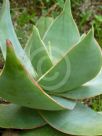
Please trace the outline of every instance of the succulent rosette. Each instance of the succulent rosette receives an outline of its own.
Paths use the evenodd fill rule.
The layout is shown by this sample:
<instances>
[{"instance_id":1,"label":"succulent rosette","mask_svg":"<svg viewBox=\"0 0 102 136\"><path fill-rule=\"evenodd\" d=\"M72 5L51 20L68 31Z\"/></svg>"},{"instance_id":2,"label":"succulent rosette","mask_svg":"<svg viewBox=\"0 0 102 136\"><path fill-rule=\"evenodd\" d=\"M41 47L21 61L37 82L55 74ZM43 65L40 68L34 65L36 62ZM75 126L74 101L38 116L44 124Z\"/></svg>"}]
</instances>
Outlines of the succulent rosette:
<instances>
[{"instance_id":1,"label":"succulent rosette","mask_svg":"<svg viewBox=\"0 0 102 136\"><path fill-rule=\"evenodd\" d=\"M70 0L66 0L63 10L59 16L55 19L48 17L41 17L33 28L32 33L24 49L22 47L17 37L11 20L9 2L8 0L4 0L4 2L0 14L0 45L4 60L5 60L5 64L0 77L0 96L10 102L9 104L0 104L0 127L13 129L22 130L17 132L19 136L67 136L68 134L73 135L83 135L87 136L91 135L102 135L102 116L100 113L96 112L82 102L82 100L102 94L102 74L101 70L102 64L102 55L101 50L97 42L94 37L94 31L93 27L87 34L80 35L76 24L73 19L71 11Z\"/></svg>"}]
</instances>

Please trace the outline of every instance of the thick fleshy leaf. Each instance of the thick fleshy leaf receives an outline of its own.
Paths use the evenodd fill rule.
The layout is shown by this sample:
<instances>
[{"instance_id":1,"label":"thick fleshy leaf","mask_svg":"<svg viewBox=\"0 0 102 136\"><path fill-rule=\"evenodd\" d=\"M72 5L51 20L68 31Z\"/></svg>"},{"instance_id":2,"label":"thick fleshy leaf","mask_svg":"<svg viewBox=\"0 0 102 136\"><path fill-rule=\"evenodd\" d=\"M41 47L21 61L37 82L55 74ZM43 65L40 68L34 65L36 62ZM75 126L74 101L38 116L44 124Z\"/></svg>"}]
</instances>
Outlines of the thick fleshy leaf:
<instances>
[{"instance_id":1,"label":"thick fleshy leaf","mask_svg":"<svg viewBox=\"0 0 102 136\"><path fill-rule=\"evenodd\" d=\"M54 128L64 133L69 134L76 135L74 136L79 135L77 136L82 135L89 136L102 135L102 115L94 111L87 107L82 104L77 104L75 108L76 109L70 110L66 110L58 112L59 111L53 112L45 111L41 111L41 114L43 118L44 118L46 122Z\"/></svg>"},{"instance_id":2,"label":"thick fleshy leaf","mask_svg":"<svg viewBox=\"0 0 102 136\"><path fill-rule=\"evenodd\" d=\"M45 126L34 130L24 131L20 132L19 135L20 136L70 136L68 135L67 135L56 130L47 125Z\"/></svg>"},{"instance_id":3,"label":"thick fleshy leaf","mask_svg":"<svg viewBox=\"0 0 102 136\"><path fill-rule=\"evenodd\" d=\"M58 95L66 98L77 99L84 99L96 96L102 94L102 71L96 76L98 77L96 77L92 80L88 82L82 86L73 90L69 91L65 93L59 94Z\"/></svg>"},{"instance_id":4,"label":"thick fleshy leaf","mask_svg":"<svg viewBox=\"0 0 102 136\"><path fill-rule=\"evenodd\" d=\"M57 17L48 30L44 36L44 39L43 39L46 46L49 51L49 47L51 48L52 56L51 56L53 61L55 62L56 61L60 58L62 58L63 54L67 51L77 43L80 39L80 37L79 32L75 23L72 16L71 11L70 0L66 0L66 2L63 10L61 14Z\"/></svg>"},{"instance_id":5,"label":"thick fleshy leaf","mask_svg":"<svg viewBox=\"0 0 102 136\"><path fill-rule=\"evenodd\" d=\"M52 96L53 99L57 101L57 103L61 104L62 105L68 109L72 110L72 108L73 110L76 105L76 102L71 100L65 99L60 97L54 96Z\"/></svg>"},{"instance_id":6,"label":"thick fleshy leaf","mask_svg":"<svg viewBox=\"0 0 102 136\"><path fill-rule=\"evenodd\" d=\"M37 73L39 77L45 73L45 72L51 68L52 64L51 60L49 56L46 48L43 42L40 37L38 29L34 26L32 34L25 48L25 52L26 52L31 61L33 66L37 72Z\"/></svg>"},{"instance_id":7,"label":"thick fleshy leaf","mask_svg":"<svg viewBox=\"0 0 102 136\"><path fill-rule=\"evenodd\" d=\"M61 91L63 92L63 87L68 80L70 76L70 69L71 71L70 66L70 62L68 57L67 56L64 60L64 58L55 65L49 70L40 78L39 79L38 81L39 83L42 87L43 88L47 91L48 91L52 94L57 90L58 92Z\"/></svg>"},{"instance_id":8,"label":"thick fleshy leaf","mask_svg":"<svg viewBox=\"0 0 102 136\"><path fill-rule=\"evenodd\" d=\"M74 47L62 58L58 64L61 66L62 66L62 70L63 70L65 74L68 70L64 69L62 62L65 60L66 60L65 62L69 61L70 65L70 73L69 77L65 80L62 86L56 89L52 88L51 87L53 81L45 80L46 79L50 77L50 74L52 71L47 72L39 81L40 85L46 90L52 93L53 92L65 92L76 88L87 82L92 79L97 75L101 68L102 64L102 59L101 50L99 46L95 40L94 37L93 28L86 36L83 40ZM61 77L62 79L65 77ZM46 84L47 86L47 87L45 86Z\"/></svg>"},{"instance_id":9,"label":"thick fleshy leaf","mask_svg":"<svg viewBox=\"0 0 102 136\"><path fill-rule=\"evenodd\" d=\"M51 110L61 110L69 107L67 106L66 108L66 102L64 106L64 103L62 100L63 104L63 106L58 100L58 102L43 91L43 90L32 77L28 74L24 67L20 62L18 58L16 56L13 49L10 41L8 39L7 44L7 57L5 66L0 79L0 96L6 99L11 102L24 106L32 108L40 109Z\"/></svg>"},{"instance_id":10,"label":"thick fleshy leaf","mask_svg":"<svg viewBox=\"0 0 102 136\"><path fill-rule=\"evenodd\" d=\"M38 20L36 25L39 31L41 37L42 39L45 33L52 23L54 19L51 17L40 17L40 19Z\"/></svg>"},{"instance_id":11,"label":"thick fleshy leaf","mask_svg":"<svg viewBox=\"0 0 102 136\"><path fill-rule=\"evenodd\" d=\"M82 41L85 37L86 35L86 34L85 32L84 34L82 34L80 38L81 38Z\"/></svg>"},{"instance_id":12,"label":"thick fleshy leaf","mask_svg":"<svg viewBox=\"0 0 102 136\"><path fill-rule=\"evenodd\" d=\"M13 43L16 54L18 56L22 63L29 72L29 73L35 77L37 76L37 75L32 66L30 61L26 55L20 44L18 40L15 32L13 26L11 19L10 13L9 0L4 0L4 1L0 14L0 45L3 55L4 59L6 59L6 48L5 43L6 39L10 39L12 42Z\"/></svg>"},{"instance_id":13,"label":"thick fleshy leaf","mask_svg":"<svg viewBox=\"0 0 102 136\"><path fill-rule=\"evenodd\" d=\"M3 128L7 128L22 129L28 129L37 128L46 124L45 122L37 112L38 111L36 111L32 109L27 108L18 106L19 105L11 104L0 104L0 127Z\"/></svg>"}]
</instances>

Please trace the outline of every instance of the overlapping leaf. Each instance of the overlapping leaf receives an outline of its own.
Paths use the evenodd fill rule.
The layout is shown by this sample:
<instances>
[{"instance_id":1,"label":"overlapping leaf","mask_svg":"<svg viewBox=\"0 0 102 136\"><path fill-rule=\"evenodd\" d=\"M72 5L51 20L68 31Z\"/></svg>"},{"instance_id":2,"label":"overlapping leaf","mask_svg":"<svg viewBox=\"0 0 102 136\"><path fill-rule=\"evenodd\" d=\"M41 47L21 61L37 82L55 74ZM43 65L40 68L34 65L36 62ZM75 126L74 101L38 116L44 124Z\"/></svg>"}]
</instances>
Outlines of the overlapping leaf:
<instances>
[{"instance_id":1,"label":"overlapping leaf","mask_svg":"<svg viewBox=\"0 0 102 136\"><path fill-rule=\"evenodd\" d=\"M42 87L43 88L47 91L49 91L51 93L55 92L56 90L61 91L59 90L64 91L60 88L62 88L68 80L70 76L70 70L71 72L70 66L70 62L68 57L64 58L66 59L63 59L60 61L49 70L42 76L41 77L38 81L39 83Z\"/></svg>"},{"instance_id":2,"label":"overlapping leaf","mask_svg":"<svg viewBox=\"0 0 102 136\"><path fill-rule=\"evenodd\" d=\"M64 134L52 128L48 125L46 125L46 126L32 130L26 130L18 132L19 131L8 130L10 131L7 130L4 132L2 136L70 136L68 134Z\"/></svg>"},{"instance_id":3,"label":"overlapping leaf","mask_svg":"<svg viewBox=\"0 0 102 136\"><path fill-rule=\"evenodd\" d=\"M36 25L39 31L41 37L42 39L45 33L53 22L55 20L51 17L41 17L37 22L37 24Z\"/></svg>"},{"instance_id":4,"label":"overlapping leaf","mask_svg":"<svg viewBox=\"0 0 102 136\"><path fill-rule=\"evenodd\" d=\"M67 135L55 130L49 126L47 125L44 127L33 130L21 132L20 131L19 136L69 136Z\"/></svg>"},{"instance_id":5,"label":"overlapping leaf","mask_svg":"<svg viewBox=\"0 0 102 136\"><path fill-rule=\"evenodd\" d=\"M85 33L81 38L72 16L70 6L70 0L66 0L65 6L63 11L57 18L53 23L52 18L41 18L37 24L37 26L40 32L39 33L36 27L35 27L25 49L26 55L22 48L20 44L14 31L10 15L9 8L9 0L4 0L4 4L1 11L0 24L0 44L3 55L6 62L1 75L0 80L0 96L11 102L16 103L7 105L1 104L0 107L0 127L5 128L28 129L36 128L35 130L27 131L17 133L21 136L30 136L34 135L41 136L50 136L54 135L63 136L67 136L68 134L75 135L83 135L87 136L96 135L102 135L102 115L79 103L76 104L76 102L68 99L68 98L75 99L83 99L91 97L98 95L102 93L102 87L101 83L102 79L102 70L100 73L94 80L93 78L100 72L102 65L102 56L101 51L94 37L93 29L86 35ZM9 40L7 40L7 51L5 44L6 39L11 39L13 46ZM44 126L47 122L50 126L39 128L36 127ZM33 76L38 78L37 83L33 78ZM37 73L32 69L34 68L37 72ZM43 41L40 39L43 38ZM31 62L33 66L32 68ZM30 59L29 61L28 56ZM50 128L53 127L54 129Z\"/></svg>"},{"instance_id":6,"label":"overlapping leaf","mask_svg":"<svg viewBox=\"0 0 102 136\"><path fill-rule=\"evenodd\" d=\"M52 126L54 128L62 132L67 134L78 135L78 136L81 135L89 136L90 135L94 136L97 135L101 135L102 133L102 115L98 113L97 113L89 108L81 104L77 104L75 108L75 109L71 110L73 111L66 110L58 112L56 111L57 112L53 112L45 111L41 112L42 117L44 118L46 122Z\"/></svg>"},{"instance_id":7,"label":"overlapping leaf","mask_svg":"<svg viewBox=\"0 0 102 136\"><path fill-rule=\"evenodd\" d=\"M52 64L51 60L48 54L48 52L43 42L40 37L38 29L37 29L34 25L33 30L31 37L30 37L28 42L25 48L25 51L28 56L29 57L31 61L33 66L37 72L37 73L39 77L45 73L45 72L51 68Z\"/></svg>"},{"instance_id":8,"label":"overlapping leaf","mask_svg":"<svg viewBox=\"0 0 102 136\"><path fill-rule=\"evenodd\" d=\"M78 88L72 90L65 93L60 94L58 95L66 98L77 99L84 99L96 96L102 94L102 71L96 76L98 77L96 77L92 80L88 82L82 86Z\"/></svg>"},{"instance_id":9,"label":"overlapping leaf","mask_svg":"<svg viewBox=\"0 0 102 136\"><path fill-rule=\"evenodd\" d=\"M11 19L10 12L9 4L9 0L4 0L4 1L1 12L0 13L0 45L3 55L4 59L6 59L6 47L5 45L6 39L10 39L12 42L13 43L16 54L18 56L22 63L28 71L29 73L35 77L37 76L37 75L32 66L30 61L26 55L19 42L15 32L14 29Z\"/></svg>"},{"instance_id":10,"label":"overlapping leaf","mask_svg":"<svg viewBox=\"0 0 102 136\"><path fill-rule=\"evenodd\" d=\"M92 29L81 42L80 42L67 53L66 54L59 62L59 63L54 66L54 68L47 72L39 81L40 84L43 88L51 93L54 92L65 92L71 90L80 86L88 81L92 79L97 75L101 68L102 64L101 50L98 46L97 42L95 41L94 36L93 29ZM69 71L69 68L65 69L63 63L64 61L66 65L69 61L70 69L70 73L68 78L66 78L63 81L63 76L61 76L62 82L62 86L56 86L59 88L53 88L52 84L54 84L53 80L49 81L51 80L47 80L47 78L49 79L51 76L52 71L54 71L54 69L60 73L61 72L57 70L58 65L60 66L64 73L65 75L64 76L66 77L67 74L65 74L66 73Z\"/></svg>"},{"instance_id":11,"label":"overlapping leaf","mask_svg":"<svg viewBox=\"0 0 102 136\"><path fill-rule=\"evenodd\" d=\"M73 109L76 103L72 102L72 108L70 104L71 102L71 100L68 107L68 103L67 101L67 107L64 99L64 101L60 98L58 98L62 100L58 100L58 102L57 103L57 99L53 98L55 99L51 98L48 94L46 94L43 90L37 83L27 72L24 67L20 62L18 58L16 56L12 47L12 45L10 41L8 39L7 44L7 55L6 62L4 68L4 69L0 78L0 96L10 101L11 102L18 104L22 106L24 106L37 109L54 110L61 110L66 108Z\"/></svg>"},{"instance_id":12,"label":"overlapping leaf","mask_svg":"<svg viewBox=\"0 0 102 136\"><path fill-rule=\"evenodd\" d=\"M2 128L6 128L21 129L30 129L39 127L45 125L46 123L35 110L26 108L25 107L21 107L17 105L13 104L0 104L0 127Z\"/></svg>"},{"instance_id":13,"label":"overlapping leaf","mask_svg":"<svg viewBox=\"0 0 102 136\"><path fill-rule=\"evenodd\" d=\"M43 39L46 46L49 51L49 46L51 49L52 55L51 55L53 62L55 62L65 54L65 52L75 45L80 39L80 36L76 25L73 19L71 12L70 4L70 0L66 0L65 6L62 12L51 25L48 30L45 34Z\"/></svg>"}]
</instances>

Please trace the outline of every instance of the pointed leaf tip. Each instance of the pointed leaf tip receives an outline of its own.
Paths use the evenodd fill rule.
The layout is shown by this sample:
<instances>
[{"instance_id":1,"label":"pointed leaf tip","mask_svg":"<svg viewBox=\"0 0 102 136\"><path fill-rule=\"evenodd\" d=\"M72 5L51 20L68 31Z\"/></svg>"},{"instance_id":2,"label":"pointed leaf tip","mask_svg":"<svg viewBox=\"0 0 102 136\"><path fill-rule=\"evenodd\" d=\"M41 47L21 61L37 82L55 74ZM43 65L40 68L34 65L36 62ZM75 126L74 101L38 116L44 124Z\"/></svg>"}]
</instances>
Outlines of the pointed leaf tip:
<instances>
[{"instance_id":1,"label":"pointed leaf tip","mask_svg":"<svg viewBox=\"0 0 102 136\"><path fill-rule=\"evenodd\" d=\"M7 47L10 47L12 44L10 40L8 39L7 38L6 43Z\"/></svg>"},{"instance_id":2,"label":"pointed leaf tip","mask_svg":"<svg viewBox=\"0 0 102 136\"><path fill-rule=\"evenodd\" d=\"M39 17L41 18L37 21L36 26L38 28L41 38L43 38L45 34L48 30L50 26L54 20L52 17Z\"/></svg>"},{"instance_id":3,"label":"pointed leaf tip","mask_svg":"<svg viewBox=\"0 0 102 136\"><path fill-rule=\"evenodd\" d=\"M49 52L49 46L51 47L50 50L50 56L53 62L54 63L58 62L58 60L62 58L62 57L66 52L67 51L71 49L79 40L80 42L80 35L76 24L73 18L71 11L70 0L66 0L63 11L60 14L51 25L48 30L45 34L43 40Z\"/></svg>"},{"instance_id":4,"label":"pointed leaf tip","mask_svg":"<svg viewBox=\"0 0 102 136\"><path fill-rule=\"evenodd\" d=\"M94 36L94 26L92 26L92 29L91 29L93 33Z\"/></svg>"},{"instance_id":5,"label":"pointed leaf tip","mask_svg":"<svg viewBox=\"0 0 102 136\"><path fill-rule=\"evenodd\" d=\"M90 35L93 39L94 35L94 28L92 27L89 31L87 35Z\"/></svg>"},{"instance_id":6,"label":"pointed leaf tip","mask_svg":"<svg viewBox=\"0 0 102 136\"><path fill-rule=\"evenodd\" d=\"M33 26L33 32L34 30L38 31L37 27L34 25Z\"/></svg>"},{"instance_id":7,"label":"pointed leaf tip","mask_svg":"<svg viewBox=\"0 0 102 136\"><path fill-rule=\"evenodd\" d=\"M66 0L65 3L64 7L64 11L67 10L69 10L71 13L71 4L70 0Z\"/></svg>"}]
</instances>

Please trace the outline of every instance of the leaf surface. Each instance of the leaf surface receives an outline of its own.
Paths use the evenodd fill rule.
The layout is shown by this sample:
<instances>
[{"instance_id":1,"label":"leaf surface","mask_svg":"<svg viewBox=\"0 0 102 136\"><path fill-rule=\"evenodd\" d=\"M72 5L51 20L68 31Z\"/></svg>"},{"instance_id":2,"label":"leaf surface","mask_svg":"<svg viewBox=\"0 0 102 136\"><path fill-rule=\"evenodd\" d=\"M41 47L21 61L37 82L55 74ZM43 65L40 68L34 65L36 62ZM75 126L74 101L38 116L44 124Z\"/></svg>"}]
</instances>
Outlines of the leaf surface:
<instances>
[{"instance_id":1,"label":"leaf surface","mask_svg":"<svg viewBox=\"0 0 102 136\"><path fill-rule=\"evenodd\" d=\"M47 32L45 34L43 39L46 46L49 51L49 46L51 49L52 57L51 55L53 62L54 62L58 61L66 52L67 51L77 43L80 39L80 35L74 20L73 19L71 12L70 0L66 0L66 2L64 8L62 12L55 20L51 25Z\"/></svg>"},{"instance_id":2,"label":"leaf surface","mask_svg":"<svg viewBox=\"0 0 102 136\"><path fill-rule=\"evenodd\" d=\"M9 101L19 105L24 106L31 108L37 109L52 110L61 110L67 108L69 107L65 105L64 106L64 102L63 105L58 102L51 97L47 94L44 91L32 77L27 72L24 67L20 62L16 55L15 54L11 43L8 39L7 44L7 56L6 61L2 74L0 78L0 96Z\"/></svg>"},{"instance_id":3,"label":"leaf surface","mask_svg":"<svg viewBox=\"0 0 102 136\"><path fill-rule=\"evenodd\" d=\"M67 134L71 134L76 136L76 135L80 136L78 135L84 135L86 136L93 135L91 136L96 135L102 135L102 115L92 110L86 106L85 106L82 104L78 103L74 109L72 110L66 110L58 112L59 111L53 112L45 111L41 111L41 114L42 116L45 120L50 125L54 128L62 132Z\"/></svg>"},{"instance_id":4,"label":"leaf surface","mask_svg":"<svg viewBox=\"0 0 102 136\"><path fill-rule=\"evenodd\" d=\"M37 22L36 26L38 29L41 37L42 39L45 33L48 29L54 20L52 17L40 17L40 18Z\"/></svg>"},{"instance_id":5,"label":"leaf surface","mask_svg":"<svg viewBox=\"0 0 102 136\"><path fill-rule=\"evenodd\" d=\"M4 59L6 59L6 48L5 44L7 39L10 39L12 42L13 43L16 54L19 58L22 63L28 71L29 73L35 77L37 76L36 70L35 72L34 70L29 59L26 55L19 42L14 29L11 18L10 13L10 9L9 0L4 0L4 1L0 14L0 45L3 55Z\"/></svg>"},{"instance_id":6,"label":"leaf surface","mask_svg":"<svg viewBox=\"0 0 102 136\"><path fill-rule=\"evenodd\" d=\"M93 29L92 29L81 42L80 42L68 52L66 54L51 70L46 73L45 74L39 81L39 83L43 88L51 93L57 93L66 92L79 87L83 84L94 78L99 72L102 66L102 57L101 50L98 44L94 38L94 34ZM56 88L51 87L51 85L55 83L55 81L53 80L48 80L51 76L52 71L56 70L57 71L60 73L57 69L57 68L59 65L61 70L62 68L63 74L64 75L59 76L60 78L60 83L62 83L61 85ZM69 69L70 70L69 75L64 73L68 73ZM67 63L69 62L69 67L67 67ZM56 82L59 81L56 78ZM67 77L67 78L64 77L68 76ZM64 62L65 64L62 63Z\"/></svg>"},{"instance_id":7,"label":"leaf surface","mask_svg":"<svg viewBox=\"0 0 102 136\"><path fill-rule=\"evenodd\" d=\"M66 55L66 58L64 58L55 65L48 70L43 76L40 77L42 78L39 78L38 82L42 87L43 88L49 93L53 94L53 92L56 92L63 91L63 86L65 86L66 80L67 82L70 76L71 69L70 68L70 62L68 57Z\"/></svg>"},{"instance_id":8,"label":"leaf surface","mask_svg":"<svg viewBox=\"0 0 102 136\"><path fill-rule=\"evenodd\" d=\"M38 111L36 111L32 109L27 108L18 106L19 105L11 104L0 104L0 127L2 128L6 128L21 129L29 129L36 128L42 126L46 124L45 122L37 112Z\"/></svg>"},{"instance_id":9,"label":"leaf surface","mask_svg":"<svg viewBox=\"0 0 102 136\"><path fill-rule=\"evenodd\" d=\"M62 133L54 129L47 125L46 126L33 130L20 132L19 135L20 136L69 136L67 135Z\"/></svg>"},{"instance_id":10,"label":"leaf surface","mask_svg":"<svg viewBox=\"0 0 102 136\"><path fill-rule=\"evenodd\" d=\"M37 72L39 78L41 75L42 75L48 70L52 67L52 63L47 50L42 40L41 39L38 29L34 26L33 29L32 35L31 35L27 44L25 48L25 51L28 56L30 59L34 68Z\"/></svg>"},{"instance_id":11,"label":"leaf surface","mask_svg":"<svg viewBox=\"0 0 102 136\"><path fill-rule=\"evenodd\" d=\"M59 94L59 96L66 97L64 98L79 99L85 99L96 96L102 94L102 71L100 71L100 73L92 80L88 82L82 86L78 88L72 90L65 93Z\"/></svg>"}]
</instances>

